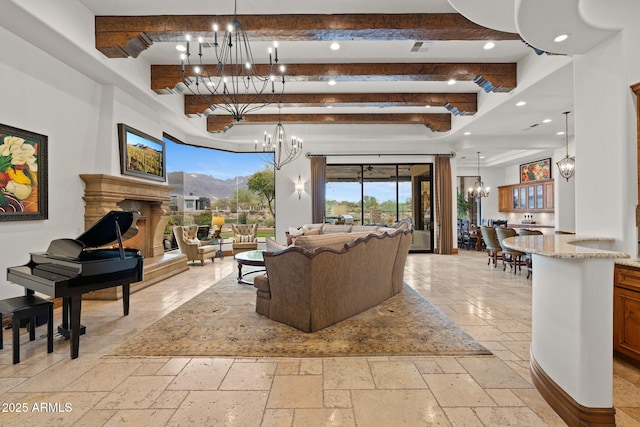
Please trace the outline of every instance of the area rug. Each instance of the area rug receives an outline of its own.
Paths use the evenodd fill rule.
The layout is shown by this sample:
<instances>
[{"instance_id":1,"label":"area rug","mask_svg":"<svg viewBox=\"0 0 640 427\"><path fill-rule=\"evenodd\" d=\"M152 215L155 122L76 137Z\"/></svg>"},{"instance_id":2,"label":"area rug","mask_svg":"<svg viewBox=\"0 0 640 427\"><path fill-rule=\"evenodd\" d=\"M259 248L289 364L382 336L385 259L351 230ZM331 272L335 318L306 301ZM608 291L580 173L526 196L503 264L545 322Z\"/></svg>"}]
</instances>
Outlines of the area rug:
<instances>
[{"instance_id":1,"label":"area rug","mask_svg":"<svg viewBox=\"0 0 640 427\"><path fill-rule=\"evenodd\" d=\"M131 338L114 350L114 355L128 356L204 356L267 357L320 357L343 356L433 355L491 355L489 351L472 338L445 315L405 284L403 291L383 303L357 315L314 333L306 333L272 320L255 312L255 287L238 284L233 274L218 282L141 332Z\"/></svg>"}]
</instances>

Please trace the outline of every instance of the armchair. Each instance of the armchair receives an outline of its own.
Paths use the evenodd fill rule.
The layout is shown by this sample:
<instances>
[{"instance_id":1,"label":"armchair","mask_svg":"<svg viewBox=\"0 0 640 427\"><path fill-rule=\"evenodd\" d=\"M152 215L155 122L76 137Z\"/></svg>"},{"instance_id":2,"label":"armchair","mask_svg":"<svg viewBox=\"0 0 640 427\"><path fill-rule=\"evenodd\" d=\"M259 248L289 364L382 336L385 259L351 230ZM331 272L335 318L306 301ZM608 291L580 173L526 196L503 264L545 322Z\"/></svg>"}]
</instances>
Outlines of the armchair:
<instances>
[{"instance_id":1,"label":"armchair","mask_svg":"<svg viewBox=\"0 0 640 427\"><path fill-rule=\"evenodd\" d=\"M257 235L258 223L252 224L231 224L233 232L233 237L232 250L234 255L238 253L253 250L257 250Z\"/></svg>"},{"instance_id":2,"label":"armchair","mask_svg":"<svg viewBox=\"0 0 640 427\"><path fill-rule=\"evenodd\" d=\"M175 236L177 244L181 252L186 255L189 261L194 261L199 260L202 266L204 264L204 260L210 257L213 263L216 255L216 246L211 245L205 241L201 241L197 238L198 228L197 224L190 226L177 226L172 229Z\"/></svg>"}]
</instances>

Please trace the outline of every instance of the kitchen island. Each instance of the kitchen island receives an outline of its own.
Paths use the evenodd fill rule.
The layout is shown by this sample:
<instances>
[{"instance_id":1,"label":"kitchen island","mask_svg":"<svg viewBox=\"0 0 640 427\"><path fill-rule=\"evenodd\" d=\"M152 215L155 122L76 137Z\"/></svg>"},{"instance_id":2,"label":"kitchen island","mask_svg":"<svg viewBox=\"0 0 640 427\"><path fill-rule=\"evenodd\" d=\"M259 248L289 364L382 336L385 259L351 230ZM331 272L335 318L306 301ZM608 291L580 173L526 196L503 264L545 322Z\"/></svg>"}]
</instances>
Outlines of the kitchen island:
<instances>
[{"instance_id":1,"label":"kitchen island","mask_svg":"<svg viewBox=\"0 0 640 427\"><path fill-rule=\"evenodd\" d=\"M614 263L616 259L630 258L627 254L610 250L615 239L574 235L543 235L539 236L522 236L505 239L504 243L508 248L532 254L533 268L532 303L532 335L530 368L533 382L540 393L568 425L615 425L615 410L612 403L613 397L612 371L613 357L612 344L613 336L613 289Z\"/></svg>"}]
</instances>

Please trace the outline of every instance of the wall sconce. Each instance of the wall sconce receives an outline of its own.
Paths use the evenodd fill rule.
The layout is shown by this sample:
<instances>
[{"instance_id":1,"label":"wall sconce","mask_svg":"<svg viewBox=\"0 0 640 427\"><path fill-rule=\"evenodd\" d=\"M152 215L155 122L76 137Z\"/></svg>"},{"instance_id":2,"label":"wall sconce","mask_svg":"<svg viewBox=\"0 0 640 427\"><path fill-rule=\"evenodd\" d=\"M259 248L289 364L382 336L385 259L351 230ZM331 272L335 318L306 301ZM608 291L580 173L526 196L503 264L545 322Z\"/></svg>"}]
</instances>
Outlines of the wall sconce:
<instances>
[{"instance_id":1,"label":"wall sconce","mask_svg":"<svg viewBox=\"0 0 640 427\"><path fill-rule=\"evenodd\" d=\"M301 199L301 195L304 190L304 184L301 179L301 176L299 175L296 183L295 184L295 191L297 191L298 197L300 199Z\"/></svg>"}]
</instances>

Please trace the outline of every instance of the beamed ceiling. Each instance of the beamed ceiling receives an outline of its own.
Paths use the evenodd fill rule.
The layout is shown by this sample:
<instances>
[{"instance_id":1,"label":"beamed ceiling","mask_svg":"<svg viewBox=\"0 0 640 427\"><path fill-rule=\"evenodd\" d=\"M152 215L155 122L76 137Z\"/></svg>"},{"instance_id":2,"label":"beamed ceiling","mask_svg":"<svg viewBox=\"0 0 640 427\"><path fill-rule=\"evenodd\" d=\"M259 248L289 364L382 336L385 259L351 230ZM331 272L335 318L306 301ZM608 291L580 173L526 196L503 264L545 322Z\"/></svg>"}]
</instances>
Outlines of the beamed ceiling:
<instances>
[{"instance_id":1,"label":"beamed ceiling","mask_svg":"<svg viewBox=\"0 0 640 427\"><path fill-rule=\"evenodd\" d=\"M455 11L445 0L416 0L382 1L373 5L358 0L346 4L330 0L312 6L290 0L256 2L252 0L238 1L238 18L249 35L260 73L266 69L267 57L261 54L274 41L279 42L280 64L286 65L284 93L275 104L249 114L239 123L220 111L210 112L207 100L180 89L183 79L177 45L184 44L186 35L212 40L212 23L225 24L233 19L233 1L204 5L194 1L181 4L170 0L104 3L93 0L81 0L95 15L95 48L109 61L141 61L148 65L150 90L161 99L183 98L184 115L214 138L245 143L254 140L256 125L275 124L279 117L284 124L312 126L316 133L335 135L347 131L339 125L366 125L360 131L383 135L389 131L377 125L408 125L410 135L417 125L425 129L425 138L448 140L456 151L474 160L478 145L461 136L470 132L494 143L481 150L494 153L493 164L515 162L524 155L537 155L545 144L534 152L509 145L515 136L554 135L560 128L563 113L571 103L571 71L565 69L550 86L531 79L526 88L530 95L540 98L540 108L516 116L513 97L525 93L518 80L523 75L522 62L548 61L551 55L536 55L517 33L493 30L476 24ZM336 51L329 50L329 45L337 40L342 47ZM482 49L487 40L496 43L493 50ZM539 126L547 118L554 118L554 126ZM194 74L188 64L184 74ZM355 8L369 13L353 13Z\"/></svg>"},{"instance_id":2,"label":"beamed ceiling","mask_svg":"<svg viewBox=\"0 0 640 427\"><path fill-rule=\"evenodd\" d=\"M266 41L314 41L369 40L382 42L393 40L439 40L458 41L519 40L519 35L484 28L455 13L440 14L414 14L266 15L248 15L240 17L251 39ZM474 115L477 110L477 93L388 93L371 91L347 94L307 93L292 93L287 90L279 103L285 107L296 107L300 113L280 115L282 123L401 124L423 124L434 132L446 132L451 130L451 114ZM385 63L352 62L348 63L286 63L286 82L321 82L330 80L356 82L395 81L422 82L447 82L451 79L461 82L473 82L489 84L492 92L509 92L517 86L517 63L463 62L419 62ZM137 57L154 43L184 42L186 36L211 38L211 27L213 22L230 22L234 16L96 16L96 48L109 58ZM390 107L445 107L450 113L430 113L304 114L304 108L313 106ZM151 64L151 89L159 94L172 93L183 79L180 65ZM202 115L210 107L204 98L194 95L185 95L185 115ZM236 123L228 115L210 115L207 119L207 131L212 132L225 131ZM278 114L248 114L243 123L262 123L277 122ZM256 69L258 74L267 74L267 66L263 64ZM196 75L188 65L185 74Z\"/></svg>"}]
</instances>

